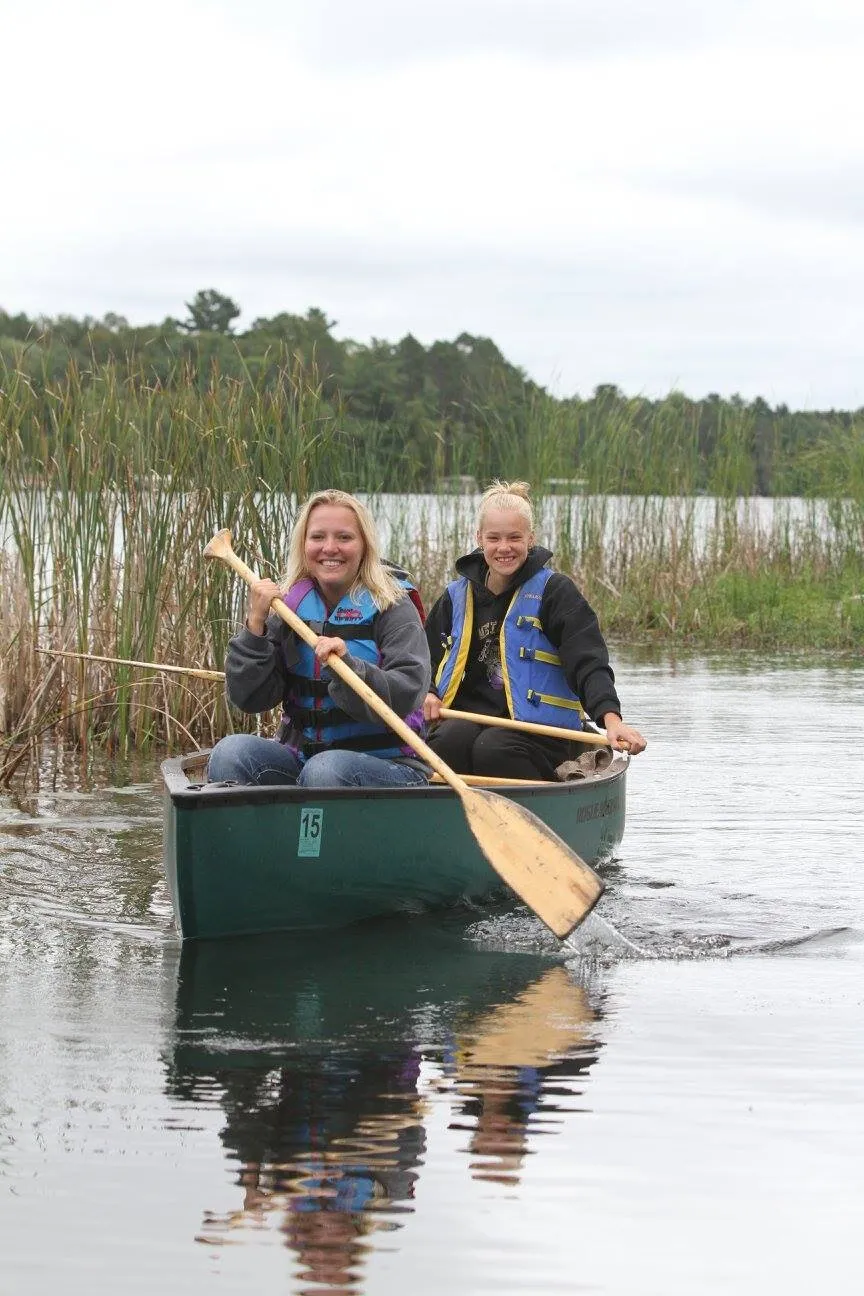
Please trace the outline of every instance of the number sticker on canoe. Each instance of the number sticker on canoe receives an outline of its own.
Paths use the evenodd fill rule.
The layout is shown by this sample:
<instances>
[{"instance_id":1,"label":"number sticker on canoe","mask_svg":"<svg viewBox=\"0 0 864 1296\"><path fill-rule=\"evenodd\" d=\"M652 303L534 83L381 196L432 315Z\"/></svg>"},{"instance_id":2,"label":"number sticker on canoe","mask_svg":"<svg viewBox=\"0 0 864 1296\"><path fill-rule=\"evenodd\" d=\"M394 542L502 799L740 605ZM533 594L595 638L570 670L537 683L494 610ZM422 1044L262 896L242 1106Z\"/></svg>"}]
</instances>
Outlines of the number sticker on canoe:
<instances>
[{"instance_id":1,"label":"number sticker on canoe","mask_svg":"<svg viewBox=\"0 0 864 1296\"><path fill-rule=\"evenodd\" d=\"M301 811L298 844L298 857L318 857L320 853L323 830L323 808L305 808Z\"/></svg>"}]
</instances>

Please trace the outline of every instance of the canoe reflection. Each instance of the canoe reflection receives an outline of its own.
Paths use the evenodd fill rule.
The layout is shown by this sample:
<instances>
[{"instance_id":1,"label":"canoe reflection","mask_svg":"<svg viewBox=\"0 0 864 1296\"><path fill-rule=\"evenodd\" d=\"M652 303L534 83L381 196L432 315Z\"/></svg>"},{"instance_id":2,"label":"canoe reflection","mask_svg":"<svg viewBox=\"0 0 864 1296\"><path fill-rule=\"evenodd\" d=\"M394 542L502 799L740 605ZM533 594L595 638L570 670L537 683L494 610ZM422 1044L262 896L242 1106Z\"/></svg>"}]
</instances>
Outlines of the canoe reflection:
<instances>
[{"instance_id":1,"label":"canoe reflection","mask_svg":"<svg viewBox=\"0 0 864 1296\"><path fill-rule=\"evenodd\" d=\"M217 1245L276 1229L296 1256L301 1278L331 1292L352 1290L373 1232L398 1229L413 1208L415 1186L425 1158L429 1114L443 1104L453 1130L466 1130L470 1171L476 1179L514 1184L535 1136L556 1128L598 1050L590 1031L598 1016L584 988L549 956L484 950L465 937L464 919L450 926L440 918L372 924L319 938L265 938L187 944L182 951L176 991L176 1027L166 1065L168 1095L179 1102L221 1106L226 1120L220 1135L243 1196L237 1208L225 1213L206 1212L198 1240Z\"/></svg>"}]
</instances>

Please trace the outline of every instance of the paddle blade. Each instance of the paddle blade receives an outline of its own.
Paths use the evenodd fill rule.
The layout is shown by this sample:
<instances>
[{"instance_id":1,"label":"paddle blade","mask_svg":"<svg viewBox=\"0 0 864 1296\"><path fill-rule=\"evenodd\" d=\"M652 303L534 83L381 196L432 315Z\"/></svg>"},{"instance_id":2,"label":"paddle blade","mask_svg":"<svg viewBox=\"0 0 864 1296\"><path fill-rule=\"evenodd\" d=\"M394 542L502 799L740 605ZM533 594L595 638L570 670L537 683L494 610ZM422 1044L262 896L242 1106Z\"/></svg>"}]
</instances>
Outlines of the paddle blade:
<instances>
[{"instance_id":1,"label":"paddle blade","mask_svg":"<svg viewBox=\"0 0 864 1296\"><path fill-rule=\"evenodd\" d=\"M226 561L229 554L233 553L231 542L231 533L229 529L224 528L213 536L203 550L203 555L208 558L217 558Z\"/></svg>"},{"instance_id":2,"label":"paddle blade","mask_svg":"<svg viewBox=\"0 0 864 1296\"><path fill-rule=\"evenodd\" d=\"M557 834L523 806L494 793L465 788L460 793L469 825L478 843L492 866L502 878L560 939L564 939L590 912L605 889L601 879Z\"/></svg>"}]
</instances>

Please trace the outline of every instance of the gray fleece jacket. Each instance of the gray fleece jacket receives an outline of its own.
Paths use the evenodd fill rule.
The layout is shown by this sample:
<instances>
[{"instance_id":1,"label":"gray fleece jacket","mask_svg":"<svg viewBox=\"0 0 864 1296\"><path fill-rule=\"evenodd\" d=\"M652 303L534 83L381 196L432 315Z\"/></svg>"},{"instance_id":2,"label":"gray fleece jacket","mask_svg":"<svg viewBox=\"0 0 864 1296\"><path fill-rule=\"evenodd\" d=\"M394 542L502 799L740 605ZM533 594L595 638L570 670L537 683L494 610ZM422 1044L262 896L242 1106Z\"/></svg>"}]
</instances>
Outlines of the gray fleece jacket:
<instances>
[{"instance_id":1,"label":"gray fleece jacket","mask_svg":"<svg viewBox=\"0 0 864 1296\"><path fill-rule=\"evenodd\" d=\"M421 706L430 685L430 658L427 640L417 611L408 596L379 614L373 622L373 637L379 651L379 665L352 657L350 650L342 660L402 719ZM229 642L226 659L226 689L230 703L246 713L258 713L270 710L282 703L288 689L287 664L297 660L296 638L288 626L273 613L267 620L265 635L255 635L244 626ZM348 685L325 669L321 678L328 681L328 691L335 705L359 722L383 725L381 720Z\"/></svg>"}]
</instances>

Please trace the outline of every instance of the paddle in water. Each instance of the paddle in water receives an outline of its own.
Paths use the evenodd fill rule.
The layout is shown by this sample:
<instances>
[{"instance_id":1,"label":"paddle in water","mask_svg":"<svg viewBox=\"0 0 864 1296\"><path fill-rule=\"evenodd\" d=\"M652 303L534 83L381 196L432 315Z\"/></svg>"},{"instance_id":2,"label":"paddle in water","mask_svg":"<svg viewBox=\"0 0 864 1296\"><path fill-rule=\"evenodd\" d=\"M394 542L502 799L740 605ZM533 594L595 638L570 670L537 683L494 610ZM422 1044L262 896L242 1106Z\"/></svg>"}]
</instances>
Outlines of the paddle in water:
<instances>
[{"instance_id":1,"label":"paddle in water","mask_svg":"<svg viewBox=\"0 0 864 1296\"><path fill-rule=\"evenodd\" d=\"M501 877L559 938L564 939L592 909L604 891L603 881L557 834L524 807L492 792L472 788L443 761L337 654L331 654L326 663L402 741L451 786L460 798L468 825L486 858ZM250 586L258 577L233 551L230 531L222 530L205 546L204 557L222 560ZM272 609L301 638L313 648L319 636L280 599L273 599Z\"/></svg>"}]
</instances>

